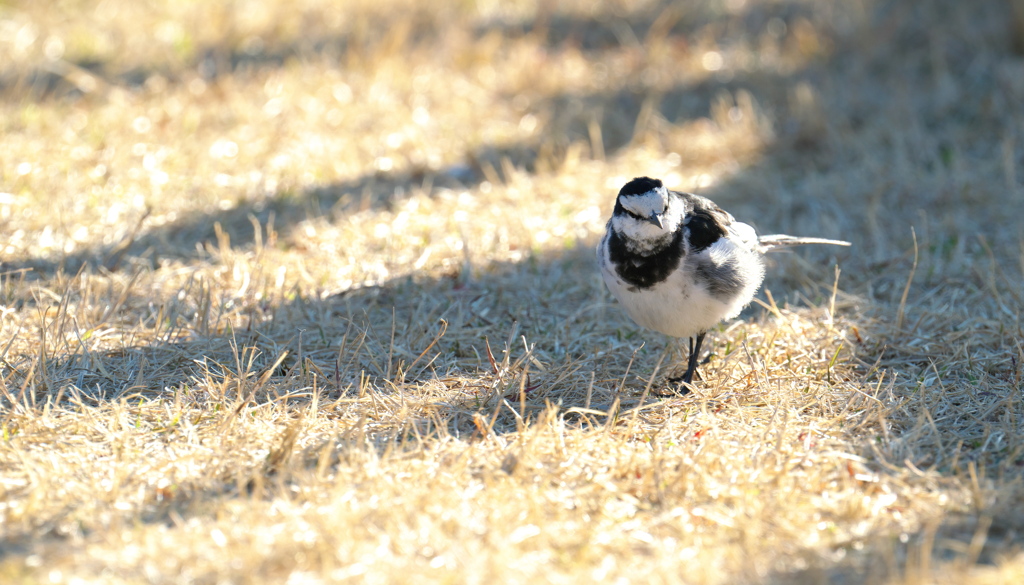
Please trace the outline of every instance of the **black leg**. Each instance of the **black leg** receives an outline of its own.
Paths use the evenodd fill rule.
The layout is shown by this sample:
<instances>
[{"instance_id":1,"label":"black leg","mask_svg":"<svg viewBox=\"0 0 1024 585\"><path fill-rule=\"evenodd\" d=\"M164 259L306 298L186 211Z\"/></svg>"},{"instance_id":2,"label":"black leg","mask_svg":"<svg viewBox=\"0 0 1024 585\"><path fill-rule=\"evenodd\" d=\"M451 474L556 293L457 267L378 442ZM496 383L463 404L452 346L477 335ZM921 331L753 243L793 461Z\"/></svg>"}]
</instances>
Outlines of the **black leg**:
<instances>
[{"instance_id":1,"label":"black leg","mask_svg":"<svg viewBox=\"0 0 1024 585\"><path fill-rule=\"evenodd\" d=\"M692 380L699 364L699 357L701 346L705 336L704 331L696 336L689 338L689 354L687 360L688 367L683 376L677 377L669 378L669 383L673 385L686 384L692 384ZM689 388L684 386L681 390L681 394L685 394L689 392Z\"/></svg>"},{"instance_id":2,"label":"black leg","mask_svg":"<svg viewBox=\"0 0 1024 585\"><path fill-rule=\"evenodd\" d=\"M698 365L698 360L701 346L705 336L705 332L701 332L694 338L690 338L690 354L688 360L688 367L682 378L682 381L687 384L692 383L693 376L696 372Z\"/></svg>"}]
</instances>

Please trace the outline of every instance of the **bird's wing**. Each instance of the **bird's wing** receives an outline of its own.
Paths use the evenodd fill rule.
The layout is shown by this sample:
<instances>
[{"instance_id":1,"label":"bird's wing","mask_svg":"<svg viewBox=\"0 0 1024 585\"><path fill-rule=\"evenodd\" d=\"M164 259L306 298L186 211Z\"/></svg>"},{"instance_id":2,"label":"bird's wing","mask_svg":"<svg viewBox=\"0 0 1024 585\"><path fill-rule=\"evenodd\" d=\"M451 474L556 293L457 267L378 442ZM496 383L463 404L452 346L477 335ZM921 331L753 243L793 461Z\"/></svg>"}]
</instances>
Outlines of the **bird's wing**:
<instances>
[{"instance_id":1,"label":"bird's wing","mask_svg":"<svg viewBox=\"0 0 1024 585\"><path fill-rule=\"evenodd\" d=\"M770 252L797 245L814 244L819 244L845 246L849 246L852 244L846 241L809 237L798 237L780 234L762 236L758 238L759 249L763 252Z\"/></svg>"},{"instance_id":2,"label":"bird's wing","mask_svg":"<svg viewBox=\"0 0 1024 585\"><path fill-rule=\"evenodd\" d=\"M698 252L712 245L720 238L726 235L730 228L734 223L734 218L727 212L723 210L710 200L694 193L674 193L684 200L688 211L685 222L691 251Z\"/></svg>"}]
</instances>

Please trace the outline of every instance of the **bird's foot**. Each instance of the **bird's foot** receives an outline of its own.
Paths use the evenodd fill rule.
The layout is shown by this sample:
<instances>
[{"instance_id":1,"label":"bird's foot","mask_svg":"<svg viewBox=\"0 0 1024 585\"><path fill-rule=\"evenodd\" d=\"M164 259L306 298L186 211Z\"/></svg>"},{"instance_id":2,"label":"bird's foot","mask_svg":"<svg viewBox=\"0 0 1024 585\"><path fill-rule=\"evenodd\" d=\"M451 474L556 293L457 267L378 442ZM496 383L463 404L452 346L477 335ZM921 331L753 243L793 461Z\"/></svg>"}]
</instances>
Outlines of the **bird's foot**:
<instances>
[{"instance_id":1,"label":"bird's foot","mask_svg":"<svg viewBox=\"0 0 1024 585\"><path fill-rule=\"evenodd\" d=\"M699 374L700 373L688 371L681 376L667 378L667 382L670 390L677 395L683 396L690 393L692 387L696 387L693 383L693 378L695 374L702 379Z\"/></svg>"}]
</instances>

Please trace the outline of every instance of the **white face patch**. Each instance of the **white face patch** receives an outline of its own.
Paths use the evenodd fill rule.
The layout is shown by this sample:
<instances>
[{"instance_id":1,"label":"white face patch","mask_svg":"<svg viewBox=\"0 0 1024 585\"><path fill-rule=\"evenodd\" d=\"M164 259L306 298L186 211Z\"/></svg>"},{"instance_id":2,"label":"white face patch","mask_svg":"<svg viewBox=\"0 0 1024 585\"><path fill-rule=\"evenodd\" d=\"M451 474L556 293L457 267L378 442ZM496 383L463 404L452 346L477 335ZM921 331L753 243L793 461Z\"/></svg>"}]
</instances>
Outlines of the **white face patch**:
<instances>
[{"instance_id":1,"label":"white face patch","mask_svg":"<svg viewBox=\"0 0 1024 585\"><path fill-rule=\"evenodd\" d=\"M625 209L638 216L646 219L654 214L663 214L668 207L669 199L667 191L664 187L659 187L643 194L622 196L618 199Z\"/></svg>"},{"instance_id":2,"label":"white face patch","mask_svg":"<svg viewBox=\"0 0 1024 585\"><path fill-rule=\"evenodd\" d=\"M623 237L630 251L643 255L650 253L667 244L681 225L685 213L684 204L679 198L671 197L665 188L661 187L642 194L623 196L618 200L626 210L634 215L617 214L612 217L612 228ZM661 215L662 227L658 226L646 219L656 213Z\"/></svg>"}]
</instances>

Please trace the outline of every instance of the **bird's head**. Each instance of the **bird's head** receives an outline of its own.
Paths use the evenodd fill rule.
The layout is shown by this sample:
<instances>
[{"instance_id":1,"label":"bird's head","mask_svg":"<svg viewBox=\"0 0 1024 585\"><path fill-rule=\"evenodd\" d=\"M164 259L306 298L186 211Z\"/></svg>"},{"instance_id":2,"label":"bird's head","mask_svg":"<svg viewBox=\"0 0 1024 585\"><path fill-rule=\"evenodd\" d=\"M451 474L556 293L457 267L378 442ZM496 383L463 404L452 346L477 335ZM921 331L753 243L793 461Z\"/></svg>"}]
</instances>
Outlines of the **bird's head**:
<instances>
[{"instance_id":1,"label":"bird's head","mask_svg":"<svg viewBox=\"0 0 1024 585\"><path fill-rule=\"evenodd\" d=\"M683 211L678 204L674 204L673 198L660 180L647 177L637 177L622 187L618 194L612 220L612 227L625 238L639 242L660 241L671 235L678 229L683 217Z\"/></svg>"}]
</instances>

